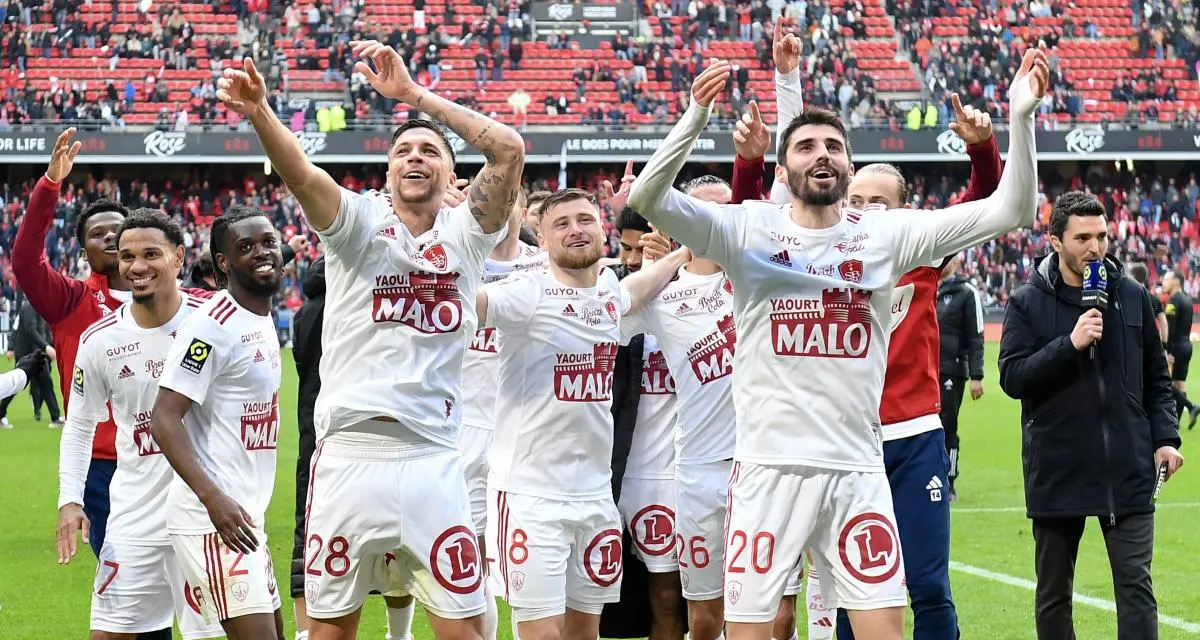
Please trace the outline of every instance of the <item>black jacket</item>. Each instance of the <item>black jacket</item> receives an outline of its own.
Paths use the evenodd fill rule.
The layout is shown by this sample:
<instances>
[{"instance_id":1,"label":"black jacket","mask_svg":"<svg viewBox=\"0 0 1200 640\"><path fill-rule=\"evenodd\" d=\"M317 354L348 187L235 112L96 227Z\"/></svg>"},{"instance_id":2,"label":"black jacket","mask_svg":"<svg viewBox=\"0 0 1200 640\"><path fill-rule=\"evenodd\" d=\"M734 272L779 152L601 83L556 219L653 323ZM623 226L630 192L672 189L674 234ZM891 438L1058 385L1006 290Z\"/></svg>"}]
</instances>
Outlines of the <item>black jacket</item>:
<instances>
[{"instance_id":1,"label":"black jacket","mask_svg":"<svg viewBox=\"0 0 1200 640\"><path fill-rule=\"evenodd\" d=\"M310 266L302 287L306 300L294 316L293 354L298 376L298 402L297 413L302 437L314 433L313 419L315 402L321 387L319 368L322 352L321 342L326 288L324 269L325 262L323 257Z\"/></svg>"},{"instance_id":2,"label":"black jacket","mask_svg":"<svg viewBox=\"0 0 1200 640\"><path fill-rule=\"evenodd\" d=\"M1093 361L1088 350L1076 351L1069 336L1083 310L1080 288L1066 286L1060 277L1057 253L1039 259L1030 280L1015 291L1005 312L999 362L1000 384L1006 394L1022 402L1022 457L1028 517L1098 516L1110 520L1117 516L1154 511L1150 500L1157 475L1153 455L1159 446L1181 444L1165 356L1159 340L1148 291L1123 274L1123 265L1112 256L1106 257L1108 304L1103 313L1104 332Z\"/></svg>"},{"instance_id":3,"label":"black jacket","mask_svg":"<svg viewBox=\"0 0 1200 640\"><path fill-rule=\"evenodd\" d=\"M983 380L983 312L978 292L967 280L956 276L940 283L937 293L937 312L940 335L940 376L978 380Z\"/></svg>"},{"instance_id":4,"label":"black jacket","mask_svg":"<svg viewBox=\"0 0 1200 640\"><path fill-rule=\"evenodd\" d=\"M53 346L52 339L47 325L28 301L23 301L20 305L16 320L10 335L9 350L13 351L15 358L19 358L37 350L44 350L49 346Z\"/></svg>"}]
</instances>

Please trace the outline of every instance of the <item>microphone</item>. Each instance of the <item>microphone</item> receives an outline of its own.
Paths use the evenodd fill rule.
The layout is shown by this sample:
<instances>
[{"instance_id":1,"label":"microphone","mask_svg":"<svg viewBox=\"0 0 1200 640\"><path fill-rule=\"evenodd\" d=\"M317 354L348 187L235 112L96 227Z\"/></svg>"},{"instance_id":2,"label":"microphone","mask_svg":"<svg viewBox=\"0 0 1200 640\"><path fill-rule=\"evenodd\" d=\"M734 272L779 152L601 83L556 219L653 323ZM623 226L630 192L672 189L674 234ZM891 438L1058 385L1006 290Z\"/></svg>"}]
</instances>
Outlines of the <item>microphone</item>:
<instances>
[{"instance_id":1,"label":"microphone","mask_svg":"<svg viewBox=\"0 0 1200 640\"><path fill-rule=\"evenodd\" d=\"M1081 299L1082 305L1086 308L1106 309L1108 300L1107 288L1107 273L1106 268L1102 261L1094 260L1086 263L1084 268ZM1090 359L1095 360L1096 343L1092 342L1090 346Z\"/></svg>"}]
</instances>

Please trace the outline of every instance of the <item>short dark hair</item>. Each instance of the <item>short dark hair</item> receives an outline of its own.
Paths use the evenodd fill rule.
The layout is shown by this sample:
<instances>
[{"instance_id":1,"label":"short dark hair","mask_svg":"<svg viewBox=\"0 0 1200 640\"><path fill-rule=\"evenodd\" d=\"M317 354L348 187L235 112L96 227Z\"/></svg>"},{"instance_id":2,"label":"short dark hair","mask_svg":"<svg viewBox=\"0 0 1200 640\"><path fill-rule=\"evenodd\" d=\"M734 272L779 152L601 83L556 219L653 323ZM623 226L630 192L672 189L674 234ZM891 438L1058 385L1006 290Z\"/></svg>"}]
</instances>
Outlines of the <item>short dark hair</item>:
<instances>
[{"instance_id":1,"label":"short dark hair","mask_svg":"<svg viewBox=\"0 0 1200 640\"><path fill-rule=\"evenodd\" d=\"M731 188L730 184L720 177L709 174L705 174L686 182L683 186L681 190L684 194L689 194L693 191L706 186L721 186Z\"/></svg>"},{"instance_id":2,"label":"short dark hair","mask_svg":"<svg viewBox=\"0 0 1200 640\"><path fill-rule=\"evenodd\" d=\"M559 204L579 199L583 199L594 205L596 204L596 198L592 193L586 190L577 188L561 189L549 195L542 203L538 213L538 217L539 221L543 219L546 212Z\"/></svg>"},{"instance_id":3,"label":"short dark hair","mask_svg":"<svg viewBox=\"0 0 1200 640\"><path fill-rule=\"evenodd\" d=\"M395 131L392 137L389 147L389 153L396 144L401 135L410 130L417 129L424 129L432 131L437 135L443 146L448 153L450 158L452 168L456 163L456 155L443 128L432 120L424 119L411 119L401 124Z\"/></svg>"},{"instance_id":4,"label":"short dark hair","mask_svg":"<svg viewBox=\"0 0 1200 640\"><path fill-rule=\"evenodd\" d=\"M129 216L129 210L115 200L107 199L99 199L86 206L76 222L74 231L77 241L81 246L84 244L85 232L88 220L95 215L102 213L113 212L118 213L125 217Z\"/></svg>"},{"instance_id":5,"label":"short dark hair","mask_svg":"<svg viewBox=\"0 0 1200 640\"><path fill-rule=\"evenodd\" d=\"M1142 263L1134 263L1128 266L1128 274L1136 281L1144 286L1146 285L1148 278L1148 270L1146 265Z\"/></svg>"},{"instance_id":6,"label":"short dark hair","mask_svg":"<svg viewBox=\"0 0 1200 640\"><path fill-rule=\"evenodd\" d=\"M551 191L542 190L538 190L531 193L527 196L527 207L531 208L542 203L551 195Z\"/></svg>"},{"instance_id":7,"label":"short dark hair","mask_svg":"<svg viewBox=\"0 0 1200 640\"><path fill-rule=\"evenodd\" d=\"M842 136L845 146L847 157L851 158L851 149L850 142L845 126L838 115L834 111L812 107L806 107L788 124L781 134L777 162L786 165L787 156L790 139L795 131L804 126L813 125L827 125L836 129Z\"/></svg>"},{"instance_id":8,"label":"short dark hair","mask_svg":"<svg viewBox=\"0 0 1200 640\"><path fill-rule=\"evenodd\" d=\"M1053 203L1050 221L1050 232L1052 236L1062 239L1068 225L1070 216L1105 216L1106 212L1102 203L1095 197L1078 190L1062 193Z\"/></svg>"},{"instance_id":9,"label":"short dark hair","mask_svg":"<svg viewBox=\"0 0 1200 640\"><path fill-rule=\"evenodd\" d=\"M615 227L619 233L629 230L636 230L645 233L650 233L651 229L647 220L633 209L627 206L621 211L616 220Z\"/></svg>"},{"instance_id":10,"label":"short dark hair","mask_svg":"<svg viewBox=\"0 0 1200 640\"><path fill-rule=\"evenodd\" d=\"M221 216L216 218L213 222L210 237L210 249L214 266L217 265L216 254L224 254L228 251L226 245L228 241L229 229L232 225L247 219L258 217L269 219L266 213L258 209L242 205L234 205Z\"/></svg>"},{"instance_id":11,"label":"short dark hair","mask_svg":"<svg viewBox=\"0 0 1200 640\"><path fill-rule=\"evenodd\" d=\"M157 229L162 231L167 240L174 246L178 247L184 244L182 228L176 222L168 217L166 213L158 209L146 208L138 208L128 214L117 232L117 238L118 244L124 232L133 229Z\"/></svg>"}]
</instances>

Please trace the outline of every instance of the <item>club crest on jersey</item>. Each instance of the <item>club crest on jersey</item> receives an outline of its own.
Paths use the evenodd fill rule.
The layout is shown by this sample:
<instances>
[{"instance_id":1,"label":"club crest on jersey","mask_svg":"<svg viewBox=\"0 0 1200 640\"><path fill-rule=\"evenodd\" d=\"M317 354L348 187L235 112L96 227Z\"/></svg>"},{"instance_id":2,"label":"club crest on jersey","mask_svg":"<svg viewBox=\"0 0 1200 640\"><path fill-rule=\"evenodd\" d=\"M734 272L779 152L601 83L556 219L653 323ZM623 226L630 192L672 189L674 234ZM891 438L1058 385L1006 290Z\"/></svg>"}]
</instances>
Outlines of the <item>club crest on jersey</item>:
<instances>
[{"instance_id":1,"label":"club crest on jersey","mask_svg":"<svg viewBox=\"0 0 1200 640\"><path fill-rule=\"evenodd\" d=\"M687 354L693 373L698 381L703 385L732 374L737 336L733 314L727 314L717 322L717 329L692 345Z\"/></svg>"},{"instance_id":2,"label":"club crest on jersey","mask_svg":"<svg viewBox=\"0 0 1200 640\"><path fill-rule=\"evenodd\" d=\"M151 427L152 411L142 411L134 413L134 425L133 438L139 457L162 454L161 450L152 436Z\"/></svg>"},{"instance_id":3,"label":"club crest on jersey","mask_svg":"<svg viewBox=\"0 0 1200 640\"><path fill-rule=\"evenodd\" d=\"M553 368L554 386L555 395L558 400L568 402L595 402L611 400L613 375L618 345L614 343L595 344L591 353L556 353L556 363Z\"/></svg>"},{"instance_id":4,"label":"club crest on jersey","mask_svg":"<svg viewBox=\"0 0 1200 640\"><path fill-rule=\"evenodd\" d=\"M448 265L448 257L444 246L440 244L436 244L426 249L421 256L430 263L436 269L440 271L446 269Z\"/></svg>"},{"instance_id":5,"label":"club crest on jersey","mask_svg":"<svg viewBox=\"0 0 1200 640\"><path fill-rule=\"evenodd\" d=\"M199 338L195 338L189 345L181 362L181 367L194 374L199 374L202 370L210 356L212 350L212 346Z\"/></svg>"},{"instance_id":6,"label":"club crest on jersey","mask_svg":"<svg viewBox=\"0 0 1200 640\"><path fill-rule=\"evenodd\" d=\"M241 428L243 444L247 451L266 450L277 449L278 429L278 392L275 392L270 401L262 402L242 402Z\"/></svg>"},{"instance_id":7,"label":"club crest on jersey","mask_svg":"<svg viewBox=\"0 0 1200 640\"><path fill-rule=\"evenodd\" d=\"M414 270L406 276L395 274L377 275L373 295L372 320L377 323L399 323L426 334L453 333L461 327L463 308L457 281L458 273L437 274Z\"/></svg>"},{"instance_id":8,"label":"club crest on jersey","mask_svg":"<svg viewBox=\"0 0 1200 640\"><path fill-rule=\"evenodd\" d=\"M668 368L665 357L661 351L652 351L646 358L641 377L641 394L646 395L672 395L676 393L676 384Z\"/></svg>"},{"instance_id":9,"label":"club crest on jersey","mask_svg":"<svg viewBox=\"0 0 1200 640\"><path fill-rule=\"evenodd\" d=\"M776 355L839 358L863 358L868 354L871 338L871 292L852 289L824 289L820 298L775 298L770 301L772 311L770 315L772 346Z\"/></svg>"},{"instance_id":10,"label":"club crest on jersey","mask_svg":"<svg viewBox=\"0 0 1200 640\"><path fill-rule=\"evenodd\" d=\"M80 395L84 395L84 388L85 376L84 371L80 366L75 366L72 378L72 388L73 392Z\"/></svg>"},{"instance_id":11,"label":"club crest on jersey","mask_svg":"<svg viewBox=\"0 0 1200 640\"><path fill-rule=\"evenodd\" d=\"M839 265L838 270L839 274L843 280L853 283L861 283L864 269L862 261L854 259L844 261Z\"/></svg>"}]
</instances>

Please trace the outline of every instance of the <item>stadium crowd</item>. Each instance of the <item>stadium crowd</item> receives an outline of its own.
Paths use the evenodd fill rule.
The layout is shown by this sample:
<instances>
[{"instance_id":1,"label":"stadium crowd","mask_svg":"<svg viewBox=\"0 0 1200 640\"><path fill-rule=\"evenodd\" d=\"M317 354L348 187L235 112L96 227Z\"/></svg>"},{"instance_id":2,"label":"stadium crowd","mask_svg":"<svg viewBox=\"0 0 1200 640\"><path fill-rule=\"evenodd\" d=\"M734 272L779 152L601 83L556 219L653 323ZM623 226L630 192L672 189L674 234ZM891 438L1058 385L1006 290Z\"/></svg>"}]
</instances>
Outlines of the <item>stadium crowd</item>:
<instances>
[{"instance_id":1,"label":"stadium crowd","mask_svg":"<svg viewBox=\"0 0 1200 640\"><path fill-rule=\"evenodd\" d=\"M272 105L293 130L333 131L348 127L393 125L413 115L395 101L378 95L354 69L349 41L375 37L398 49L416 80L435 89L441 80L446 50L461 46L476 52L467 63L480 93L520 65L532 36L529 0L477 0L484 13L458 16L449 0L440 24L430 16L384 33L371 33L362 0L339 0L308 5L237 0L231 6L239 18L237 36L215 34L202 41L212 79L195 82L183 100L170 92L185 88L163 76L169 70L196 70L197 33L176 4L145 2L138 16L149 29L114 33L107 21L84 21L79 0L40 3L9 0L0 45L0 128L36 121L76 124L81 127L122 126L137 104L158 104L156 127L163 130L218 126L244 129L248 124L216 101L215 80L228 60L255 57L272 87ZM548 91L513 90L505 101L512 112L488 114L513 124L523 124L530 109L548 114L571 114L579 123L621 126L634 122L664 124L687 108L687 84L696 76L714 40L751 41L760 69L771 69L770 34L774 20L787 19L800 28L806 65L805 103L834 109L852 126L939 128L951 122L949 93L957 91L998 119L1004 118L1005 90L1026 47L1039 41L1053 49L1063 38L1106 37L1096 24L1065 19L1047 26L1039 18L1064 16L1066 2L983 3L965 38L936 37L933 17L966 15L969 10L941 0L913 3L886 2L902 46L910 52L924 89L921 98L898 104L880 96L871 73L861 69L850 42L865 35L863 2L760 0L751 3L648 0L639 6L644 26L657 27L662 36L612 37L613 58L582 61L568 86ZM1197 79L1200 49L1195 2L1133 2L1134 23L1148 25L1129 40L1131 55L1161 60L1167 56L1184 60L1190 79ZM101 87L52 77L48 88L36 90L25 76L29 58L63 56L80 47L103 48L108 59L92 59L97 71L115 69L125 59L158 60L141 81L108 79ZM1105 112L1101 121L1138 124L1160 119L1159 105L1179 99L1177 86L1158 68L1134 70L1111 89L1111 101L1132 106L1122 119ZM1051 53L1054 92L1046 97L1042 113L1066 114L1070 123L1094 105ZM731 127L730 115L758 96L747 85L750 69L737 67L713 126ZM290 71L314 71L344 95L313 100L291 89ZM1200 114L1194 104L1171 113L1177 126L1200 127ZM546 40L553 50L578 48L568 33L554 33ZM477 108L477 97L470 92L447 92L458 103ZM45 11L53 13L60 28L32 29ZM616 102L588 97L597 85L617 93ZM670 92L644 88L648 80L670 83ZM632 72L610 68L616 60L633 61ZM299 53L289 60L283 48L292 46ZM223 4L209 0L216 13ZM85 98L98 90L99 100Z\"/></svg>"}]
</instances>

